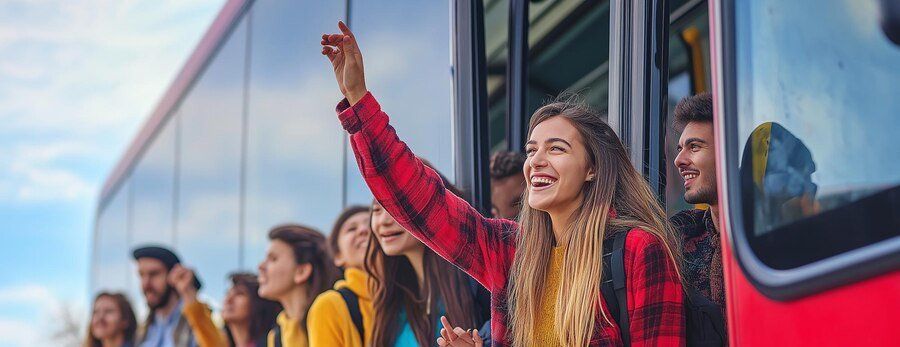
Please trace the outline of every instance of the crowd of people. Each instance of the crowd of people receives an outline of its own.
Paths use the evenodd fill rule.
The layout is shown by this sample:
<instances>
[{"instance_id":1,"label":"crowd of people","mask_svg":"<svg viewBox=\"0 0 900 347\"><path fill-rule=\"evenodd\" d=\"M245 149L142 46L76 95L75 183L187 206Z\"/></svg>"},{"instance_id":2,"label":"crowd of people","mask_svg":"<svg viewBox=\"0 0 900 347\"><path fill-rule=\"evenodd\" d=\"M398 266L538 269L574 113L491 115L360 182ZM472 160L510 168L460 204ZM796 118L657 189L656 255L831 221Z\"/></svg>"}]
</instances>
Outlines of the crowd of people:
<instances>
[{"instance_id":1,"label":"crowd of people","mask_svg":"<svg viewBox=\"0 0 900 347\"><path fill-rule=\"evenodd\" d=\"M501 152L492 155L490 164L492 217L483 216L466 201L466 195L406 146L365 84L362 55L353 33L341 22L340 33L322 35L322 52L330 61L344 99L338 104L338 119L349 135L362 175L375 197L369 206L350 206L338 216L328 236L313 228L296 224L277 226L268 232L268 249L256 273L234 273L221 307L222 329L214 323L209 305L198 299L199 276L170 249L146 245L132 250L149 315L139 322L125 295L105 292L96 295L86 346L203 346L509 346L643 346L726 345L723 318L725 303L719 228L711 97L707 93L685 98L675 109L675 125L682 134L674 163L684 179L685 201L709 208L679 212L670 219L601 113L575 101L554 101L541 107L531 116L525 153ZM715 330L697 322L696 311L712 308Z\"/></svg>"}]
</instances>

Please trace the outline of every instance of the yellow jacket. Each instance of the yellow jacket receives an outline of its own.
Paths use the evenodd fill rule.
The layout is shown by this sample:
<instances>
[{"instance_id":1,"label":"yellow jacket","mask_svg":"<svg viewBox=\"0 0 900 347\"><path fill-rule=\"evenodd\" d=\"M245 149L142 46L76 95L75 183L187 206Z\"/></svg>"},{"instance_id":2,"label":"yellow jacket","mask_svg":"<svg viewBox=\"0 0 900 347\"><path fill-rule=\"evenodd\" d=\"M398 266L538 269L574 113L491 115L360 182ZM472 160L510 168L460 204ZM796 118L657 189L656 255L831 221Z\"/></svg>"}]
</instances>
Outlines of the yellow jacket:
<instances>
[{"instance_id":1,"label":"yellow jacket","mask_svg":"<svg viewBox=\"0 0 900 347\"><path fill-rule=\"evenodd\" d=\"M301 328L299 319L289 319L283 310L276 318L276 322L281 330L282 347L309 347L307 333ZM267 341L268 346L275 346L275 331L273 329L269 331Z\"/></svg>"},{"instance_id":2,"label":"yellow jacket","mask_svg":"<svg viewBox=\"0 0 900 347\"><path fill-rule=\"evenodd\" d=\"M333 346L356 347L368 346L371 342L371 335L374 323L374 311L371 298L368 293L367 286L368 275L364 271L349 267L344 274L345 280L341 280L336 283L333 290L326 291L318 296L313 303L310 309L307 322L309 335L310 347L329 347ZM352 320L346 303L340 294L336 289L347 288L357 295L363 322L363 330L365 335L365 345L361 344L359 334Z\"/></svg>"},{"instance_id":3,"label":"yellow jacket","mask_svg":"<svg viewBox=\"0 0 900 347\"><path fill-rule=\"evenodd\" d=\"M203 303L199 301L195 301L185 305L182 310L182 314L190 325L197 343L201 347L226 347L227 343L226 339L222 332L213 322L210 309Z\"/></svg>"}]
</instances>

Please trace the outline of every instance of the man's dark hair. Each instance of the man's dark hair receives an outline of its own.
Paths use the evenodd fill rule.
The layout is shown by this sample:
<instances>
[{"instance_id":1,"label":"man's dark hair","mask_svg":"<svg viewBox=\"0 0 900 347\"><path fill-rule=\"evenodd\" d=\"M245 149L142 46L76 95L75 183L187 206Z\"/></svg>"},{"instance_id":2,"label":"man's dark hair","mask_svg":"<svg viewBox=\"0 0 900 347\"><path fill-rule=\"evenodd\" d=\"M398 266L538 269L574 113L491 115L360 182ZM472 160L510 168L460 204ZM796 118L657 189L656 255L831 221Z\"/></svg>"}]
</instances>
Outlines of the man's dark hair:
<instances>
[{"instance_id":1,"label":"man's dark hair","mask_svg":"<svg viewBox=\"0 0 900 347\"><path fill-rule=\"evenodd\" d=\"M676 106L674 110L674 125L677 130L681 130L691 122L710 123L713 121L713 111L712 98L710 92L704 92L699 94L687 97L681 100Z\"/></svg>"},{"instance_id":2,"label":"man's dark hair","mask_svg":"<svg viewBox=\"0 0 900 347\"><path fill-rule=\"evenodd\" d=\"M515 175L521 175L523 166L525 161L525 157L522 153L507 151L498 151L493 154L490 159L490 178L493 180L503 179Z\"/></svg>"}]
</instances>

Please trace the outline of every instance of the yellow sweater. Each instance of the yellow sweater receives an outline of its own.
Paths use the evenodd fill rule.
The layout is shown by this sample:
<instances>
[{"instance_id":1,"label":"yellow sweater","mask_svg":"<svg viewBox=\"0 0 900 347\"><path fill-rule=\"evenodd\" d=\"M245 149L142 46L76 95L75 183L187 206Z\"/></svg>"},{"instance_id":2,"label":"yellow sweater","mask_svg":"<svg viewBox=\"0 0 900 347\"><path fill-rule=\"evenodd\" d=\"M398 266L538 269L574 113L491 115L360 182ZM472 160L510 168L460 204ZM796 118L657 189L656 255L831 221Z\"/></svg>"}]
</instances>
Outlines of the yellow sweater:
<instances>
[{"instance_id":1,"label":"yellow sweater","mask_svg":"<svg viewBox=\"0 0 900 347\"><path fill-rule=\"evenodd\" d=\"M283 310L276 318L276 322L281 330L282 347L305 347L309 346L307 334L300 326L300 322L299 319L289 319ZM268 342L268 346L275 346L275 334L274 329L269 332L267 340Z\"/></svg>"},{"instance_id":2,"label":"yellow sweater","mask_svg":"<svg viewBox=\"0 0 900 347\"><path fill-rule=\"evenodd\" d=\"M348 308L340 293L335 290L329 290L319 295L311 306L307 320L309 335L310 347L342 346L347 347L362 347L358 331L352 321ZM348 268L344 274L345 280L338 281L333 289L348 288L357 295L363 322L363 328L365 335L365 347L371 343L371 335L374 323L374 312L371 299L367 289L368 276L363 270Z\"/></svg>"},{"instance_id":3,"label":"yellow sweater","mask_svg":"<svg viewBox=\"0 0 900 347\"><path fill-rule=\"evenodd\" d=\"M543 294L540 300L532 339L535 346L557 346L562 347L555 328L554 319L556 312L556 298L559 291L562 275L562 267L565 251L564 247L553 247L550 259L547 266L547 272L544 284Z\"/></svg>"}]
</instances>

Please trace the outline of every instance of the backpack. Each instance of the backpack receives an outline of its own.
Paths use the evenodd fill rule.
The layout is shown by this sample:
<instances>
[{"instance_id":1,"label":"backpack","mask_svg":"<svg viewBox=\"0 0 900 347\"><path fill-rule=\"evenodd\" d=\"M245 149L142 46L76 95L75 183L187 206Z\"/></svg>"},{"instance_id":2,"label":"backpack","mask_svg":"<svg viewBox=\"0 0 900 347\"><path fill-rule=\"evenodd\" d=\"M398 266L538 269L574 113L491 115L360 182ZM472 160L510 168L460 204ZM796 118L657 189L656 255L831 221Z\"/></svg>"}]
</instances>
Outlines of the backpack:
<instances>
[{"instance_id":1,"label":"backpack","mask_svg":"<svg viewBox=\"0 0 900 347\"><path fill-rule=\"evenodd\" d=\"M630 343L629 313L627 307L627 298L626 277L624 255L624 246L628 231L624 230L615 233L615 237L612 242L604 242L603 267L601 289L603 298L606 303L611 315L619 327L624 346L629 347ZM687 286L686 295L684 306L686 322L687 346L692 347L716 347L727 346L727 340L725 330L725 320L718 305L708 299L692 287Z\"/></svg>"}]
</instances>

